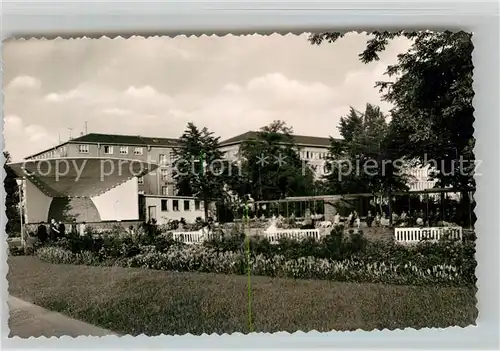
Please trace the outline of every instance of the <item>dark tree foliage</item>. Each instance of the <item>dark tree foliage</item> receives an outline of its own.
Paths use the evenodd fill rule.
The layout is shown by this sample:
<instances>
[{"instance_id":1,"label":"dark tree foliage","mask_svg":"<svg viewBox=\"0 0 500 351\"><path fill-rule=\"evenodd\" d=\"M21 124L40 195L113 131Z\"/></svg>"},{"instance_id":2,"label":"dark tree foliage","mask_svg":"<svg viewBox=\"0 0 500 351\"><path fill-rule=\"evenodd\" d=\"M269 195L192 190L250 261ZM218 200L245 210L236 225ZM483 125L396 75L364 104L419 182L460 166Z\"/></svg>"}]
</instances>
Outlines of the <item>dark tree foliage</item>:
<instances>
[{"instance_id":1,"label":"dark tree foliage","mask_svg":"<svg viewBox=\"0 0 500 351\"><path fill-rule=\"evenodd\" d=\"M407 185L406 166L399 158L399 149L394 147L392 132L386 121L385 117L378 107L368 104L364 112L359 112L352 107L348 115L341 117L339 128L342 140L331 139L331 144L328 156L328 172L324 179L330 193L336 194L363 193L388 193L400 190L408 190Z\"/></svg>"},{"instance_id":2,"label":"dark tree foliage","mask_svg":"<svg viewBox=\"0 0 500 351\"><path fill-rule=\"evenodd\" d=\"M181 147L174 149L175 159L173 165L173 177L176 181L176 187L180 196L194 196L203 202L206 220L209 216L208 210L210 201L218 201L226 197L227 183L234 182L231 177L238 177L238 171L234 164L223 159L223 152L219 150L219 138L214 136L207 128L199 129L192 123L188 123L187 128L180 138Z\"/></svg>"},{"instance_id":3,"label":"dark tree foliage","mask_svg":"<svg viewBox=\"0 0 500 351\"><path fill-rule=\"evenodd\" d=\"M400 31L391 33L387 32L373 32L363 52L359 54L360 60L365 63L379 60L378 53L384 50L392 38L403 36L413 41L409 51L398 55L398 63L387 68L386 75L396 78L394 82L380 82L376 84L384 94L383 99L393 104L391 127L402 154L417 161L422 165L429 164L436 167L437 186L451 186L465 191L476 185L473 178L475 157L473 153L474 141L473 134L474 110L472 104L473 95L472 82L473 65L472 60L473 45L471 40L472 34L464 32L433 32L427 31L409 33ZM325 41L333 43L344 35L339 33L318 33L310 36L309 41L314 44L320 44Z\"/></svg>"},{"instance_id":4,"label":"dark tree foliage","mask_svg":"<svg viewBox=\"0 0 500 351\"><path fill-rule=\"evenodd\" d=\"M10 154L6 151L3 152L5 158L4 171L5 169L6 176L4 180L4 187L6 195L5 202L7 219L8 219L5 230L10 235L20 232L20 227L19 200L19 188L16 181L17 176L16 175L11 168L7 165L11 160Z\"/></svg>"},{"instance_id":5,"label":"dark tree foliage","mask_svg":"<svg viewBox=\"0 0 500 351\"><path fill-rule=\"evenodd\" d=\"M263 127L257 134L256 138L244 142L241 148L243 178L245 182L243 194L250 194L256 200L271 200L294 196L311 195L314 191L314 180L313 171L299 158L299 150L293 139L291 128L281 121L275 121L268 126Z\"/></svg>"}]
</instances>

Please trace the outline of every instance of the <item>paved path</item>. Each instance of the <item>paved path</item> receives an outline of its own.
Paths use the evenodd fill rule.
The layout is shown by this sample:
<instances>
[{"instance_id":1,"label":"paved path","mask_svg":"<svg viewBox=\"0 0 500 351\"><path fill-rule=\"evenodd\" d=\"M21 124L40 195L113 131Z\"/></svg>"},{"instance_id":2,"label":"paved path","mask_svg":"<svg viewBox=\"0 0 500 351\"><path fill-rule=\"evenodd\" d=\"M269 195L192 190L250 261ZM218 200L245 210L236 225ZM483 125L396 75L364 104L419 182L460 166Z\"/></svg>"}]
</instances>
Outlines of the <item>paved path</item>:
<instances>
[{"instance_id":1,"label":"paved path","mask_svg":"<svg viewBox=\"0 0 500 351\"><path fill-rule=\"evenodd\" d=\"M8 302L10 311L9 326L10 330L9 337L18 336L22 338L37 337L43 336L47 337L56 336L70 336L74 337L81 336L96 336L117 335L116 333L67 317L59 313L50 311L15 297L9 295Z\"/></svg>"}]
</instances>

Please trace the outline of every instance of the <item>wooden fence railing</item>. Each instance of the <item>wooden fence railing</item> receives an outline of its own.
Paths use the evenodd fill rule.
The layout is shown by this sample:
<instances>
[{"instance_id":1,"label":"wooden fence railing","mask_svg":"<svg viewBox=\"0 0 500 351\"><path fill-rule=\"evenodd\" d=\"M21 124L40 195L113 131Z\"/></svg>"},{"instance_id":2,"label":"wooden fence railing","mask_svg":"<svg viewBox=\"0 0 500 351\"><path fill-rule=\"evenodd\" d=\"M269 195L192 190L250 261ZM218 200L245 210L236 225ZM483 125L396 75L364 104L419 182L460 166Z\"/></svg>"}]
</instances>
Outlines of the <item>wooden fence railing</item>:
<instances>
[{"instance_id":1,"label":"wooden fence railing","mask_svg":"<svg viewBox=\"0 0 500 351\"><path fill-rule=\"evenodd\" d=\"M423 240L438 241L443 238L446 238L452 240L462 240L463 234L462 227L430 227L426 228L394 228L395 241L401 243L415 243L419 242Z\"/></svg>"},{"instance_id":2,"label":"wooden fence railing","mask_svg":"<svg viewBox=\"0 0 500 351\"><path fill-rule=\"evenodd\" d=\"M297 240L301 240L305 238L312 238L316 240L320 239L320 229L306 229L302 230L298 229L289 229L287 230L279 230L271 232L267 232L264 234L268 240L272 243L276 243L282 238Z\"/></svg>"}]
</instances>

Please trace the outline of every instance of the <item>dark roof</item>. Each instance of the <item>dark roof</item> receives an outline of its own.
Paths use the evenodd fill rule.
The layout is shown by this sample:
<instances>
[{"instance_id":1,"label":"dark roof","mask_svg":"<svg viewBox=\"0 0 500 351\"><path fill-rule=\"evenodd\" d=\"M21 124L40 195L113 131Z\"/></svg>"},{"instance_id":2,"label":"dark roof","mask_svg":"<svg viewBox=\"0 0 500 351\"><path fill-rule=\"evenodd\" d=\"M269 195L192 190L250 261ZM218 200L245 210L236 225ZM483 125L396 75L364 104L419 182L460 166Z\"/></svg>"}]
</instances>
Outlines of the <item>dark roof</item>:
<instances>
[{"instance_id":1,"label":"dark roof","mask_svg":"<svg viewBox=\"0 0 500 351\"><path fill-rule=\"evenodd\" d=\"M31 155L24 158L27 159L34 157L49 151L53 150L70 143L88 143L95 144L99 143L103 144L122 145L145 146L175 147L180 145L179 139L173 138L163 138L123 135L92 133L91 133L78 137ZM292 135L297 145L304 146L316 146L325 147L330 145L330 139L323 137L306 136L300 135ZM242 143L243 141L258 137L256 131L250 131L223 141L218 145L225 146Z\"/></svg>"},{"instance_id":2,"label":"dark roof","mask_svg":"<svg viewBox=\"0 0 500 351\"><path fill-rule=\"evenodd\" d=\"M68 142L73 143L96 143L128 145L149 146L179 146L179 139L172 138L146 137L141 136L121 135L105 134L91 133L80 137L73 139Z\"/></svg>"},{"instance_id":3,"label":"dark roof","mask_svg":"<svg viewBox=\"0 0 500 351\"><path fill-rule=\"evenodd\" d=\"M171 138L166 138L144 137L140 136L118 135L108 134L90 133L67 141L26 157L24 158L27 159L32 158L65 145L72 143L88 143L95 144L99 143L103 144L145 146L163 146L174 147L179 145L179 139Z\"/></svg>"},{"instance_id":4,"label":"dark roof","mask_svg":"<svg viewBox=\"0 0 500 351\"><path fill-rule=\"evenodd\" d=\"M294 140L297 145L306 146L316 146L325 147L330 146L331 143L330 138L322 137L309 136L299 135L292 135ZM219 144L222 146L227 146L240 143L246 140L255 139L257 138L257 133L259 132L253 131L247 132L223 141Z\"/></svg>"}]
</instances>

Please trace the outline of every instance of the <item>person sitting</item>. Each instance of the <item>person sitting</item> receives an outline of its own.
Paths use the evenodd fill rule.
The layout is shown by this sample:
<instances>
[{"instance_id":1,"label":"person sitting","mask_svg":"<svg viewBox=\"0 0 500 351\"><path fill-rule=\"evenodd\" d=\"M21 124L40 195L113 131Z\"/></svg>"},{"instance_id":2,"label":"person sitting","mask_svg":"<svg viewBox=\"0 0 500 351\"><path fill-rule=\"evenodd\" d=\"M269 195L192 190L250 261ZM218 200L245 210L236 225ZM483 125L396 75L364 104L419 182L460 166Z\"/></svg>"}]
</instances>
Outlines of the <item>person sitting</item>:
<instances>
[{"instance_id":1,"label":"person sitting","mask_svg":"<svg viewBox=\"0 0 500 351\"><path fill-rule=\"evenodd\" d=\"M420 227L422 227L424 224L424 219L420 217L419 216L416 220L416 225Z\"/></svg>"},{"instance_id":2,"label":"person sitting","mask_svg":"<svg viewBox=\"0 0 500 351\"><path fill-rule=\"evenodd\" d=\"M333 225L336 226L340 225L340 214L337 212L334 216L333 221Z\"/></svg>"},{"instance_id":3,"label":"person sitting","mask_svg":"<svg viewBox=\"0 0 500 351\"><path fill-rule=\"evenodd\" d=\"M354 225L358 230L360 227L360 225L361 221L359 216L357 214L356 217L354 221Z\"/></svg>"},{"instance_id":4,"label":"person sitting","mask_svg":"<svg viewBox=\"0 0 500 351\"><path fill-rule=\"evenodd\" d=\"M385 212L380 220L380 225L383 227L389 227L390 223L390 220L386 217Z\"/></svg>"}]
</instances>

